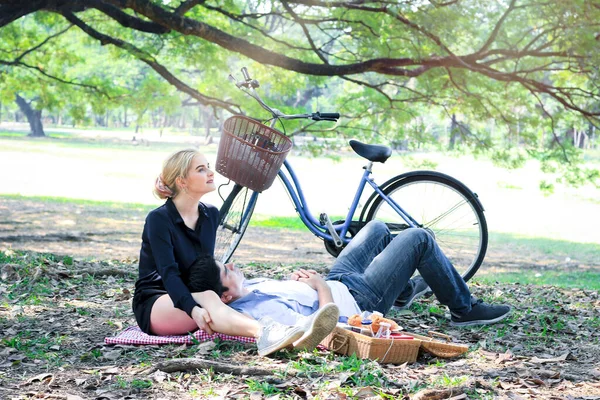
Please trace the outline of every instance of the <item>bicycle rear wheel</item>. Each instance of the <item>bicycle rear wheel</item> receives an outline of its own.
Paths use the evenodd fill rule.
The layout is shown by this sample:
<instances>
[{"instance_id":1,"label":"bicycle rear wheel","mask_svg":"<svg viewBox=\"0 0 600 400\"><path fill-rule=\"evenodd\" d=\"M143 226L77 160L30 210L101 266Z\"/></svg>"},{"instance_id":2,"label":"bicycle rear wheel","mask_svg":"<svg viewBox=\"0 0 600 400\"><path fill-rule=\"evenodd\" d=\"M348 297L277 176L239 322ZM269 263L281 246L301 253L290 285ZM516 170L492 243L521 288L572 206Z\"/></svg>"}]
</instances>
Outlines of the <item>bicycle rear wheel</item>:
<instances>
[{"instance_id":1,"label":"bicycle rear wheel","mask_svg":"<svg viewBox=\"0 0 600 400\"><path fill-rule=\"evenodd\" d=\"M234 188L228 196L220 209L219 224L217 232L214 256L216 260L226 263L230 260L241 240L247 228L256 204L258 193L252 191L245 187L235 184Z\"/></svg>"},{"instance_id":2,"label":"bicycle rear wheel","mask_svg":"<svg viewBox=\"0 0 600 400\"><path fill-rule=\"evenodd\" d=\"M399 176L388 182L383 192L418 222L420 227L432 233L441 249L464 279L468 281L477 271L482 263L487 249L488 239L487 223L483 214L483 209L476 196L464 185L455 179L441 173L422 171ZM365 221L376 219L385 222L393 233L397 234L410 227L379 194L374 200Z\"/></svg>"}]
</instances>

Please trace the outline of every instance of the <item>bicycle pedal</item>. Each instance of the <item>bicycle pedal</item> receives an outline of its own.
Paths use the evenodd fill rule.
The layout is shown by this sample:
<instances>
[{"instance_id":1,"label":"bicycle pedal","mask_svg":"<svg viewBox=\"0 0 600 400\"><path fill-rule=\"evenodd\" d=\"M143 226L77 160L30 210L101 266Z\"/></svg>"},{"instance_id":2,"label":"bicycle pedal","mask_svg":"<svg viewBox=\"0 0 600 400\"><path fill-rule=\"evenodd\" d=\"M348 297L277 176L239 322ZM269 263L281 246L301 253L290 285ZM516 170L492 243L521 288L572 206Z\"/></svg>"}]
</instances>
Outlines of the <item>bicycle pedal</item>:
<instances>
[{"instance_id":1,"label":"bicycle pedal","mask_svg":"<svg viewBox=\"0 0 600 400\"><path fill-rule=\"evenodd\" d=\"M331 236L336 247L340 248L343 246L343 242L339 236L339 235L334 227L332 222L328 215L325 213L321 213L320 216L320 222L322 226L326 226L328 230L328 231Z\"/></svg>"},{"instance_id":2,"label":"bicycle pedal","mask_svg":"<svg viewBox=\"0 0 600 400\"><path fill-rule=\"evenodd\" d=\"M321 213L319 218L319 222L322 226L326 226L327 224L328 217L326 213Z\"/></svg>"}]
</instances>

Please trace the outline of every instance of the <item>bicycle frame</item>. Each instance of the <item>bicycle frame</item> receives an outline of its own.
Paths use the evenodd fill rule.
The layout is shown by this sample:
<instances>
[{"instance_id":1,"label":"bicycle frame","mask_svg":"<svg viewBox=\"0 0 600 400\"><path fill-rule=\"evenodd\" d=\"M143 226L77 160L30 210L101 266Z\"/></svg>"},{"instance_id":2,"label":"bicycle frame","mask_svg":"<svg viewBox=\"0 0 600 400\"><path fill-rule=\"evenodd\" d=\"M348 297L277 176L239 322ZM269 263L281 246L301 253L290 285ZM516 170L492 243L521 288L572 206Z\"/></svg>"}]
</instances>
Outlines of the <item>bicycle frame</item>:
<instances>
[{"instance_id":1,"label":"bicycle frame","mask_svg":"<svg viewBox=\"0 0 600 400\"><path fill-rule=\"evenodd\" d=\"M411 171L398 175L378 186L372 176L373 160L383 160L391 155L389 148L380 148L356 141L350 141L350 146L367 160L355 194L344 220L334 225L328 214L321 214L318 218L311 213L300 183L289 161L285 160L278 174L301 220L308 230L325 241L325 248L336 258L342 249L367 222L376 219L384 221L392 235L398 234L408 228L422 228L429 232L459 265L461 275L467 280L472 277L481 265L487 248L488 240L487 225L483 214L484 210L475 193L455 178L435 171ZM237 183L226 199L219 215L220 221L217 236L219 240L219 255L225 263L230 259L241 240L251 218L259 193L249 191ZM315 112L302 114L286 114L266 104L255 90L260 86L258 81L251 79L246 69L242 68L243 81L237 81L231 74L229 78L240 89L255 100L273 117L269 119L271 128L283 120L305 119L315 121L338 121L340 114ZM445 204L433 197L433 205L420 200L418 196L428 199L429 188L441 198L448 198L451 203ZM355 219L355 215L367 184L373 191ZM397 203L407 200L406 208L424 221L417 221ZM448 219L456 210L461 212L458 218Z\"/></svg>"},{"instance_id":2,"label":"bicycle frame","mask_svg":"<svg viewBox=\"0 0 600 400\"><path fill-rule=\"evenodd\" d=\"M278 175L291 198L291 199L300 218L307 228L315 235L327 241L333 241L332 237L324 226L313 215L310 211L304 195L299 181L290 163L285 159L283 166ZM351 239L346 237L357 208L360 199L367 183L390 205L394 211L398 213L410 227L419 227L419 223L417 222L391 198L386 195L374 181L371 176L372 172L372 163L369 162L359 182L355 195L343 224L334 225L334 227L340 237L345 244L349 243Z\"/></svg>"},{"instance_id":3,"label":"bicycle frame","mask_svg":"<svg viewBox=\"0 0 600 400\"><path fill-rule=\"evenodd\" d=\"M328 229L319 222L310 212L299 181L290 163L285 159L283 165L278 173L302 221L311 232L322 239L335 242ZM374 191L384 199L390 206L409 226L414 228L421 226L415 220L392 199L386 195L374 181L371 176L373 163L369 160L359 183L357 190L344 222L333 226L344 244L349 243L351 239L346 237L349 230L361 196L367 183L372 187ZM239 82L230 74L229 79L236 83L237 87L243 90L254 99L273 116L270 126L274 129L278 119L290 120L295 119L314 118L314 114L301 114L287 115L267 105L254 89L259 86L257 81L251 79L246 69L242 68L245 81ZM258 193L254 193L251 197L250 202L257 200ZM287 176L283 168L287 171Z\"/></svg>"}]
</instances>

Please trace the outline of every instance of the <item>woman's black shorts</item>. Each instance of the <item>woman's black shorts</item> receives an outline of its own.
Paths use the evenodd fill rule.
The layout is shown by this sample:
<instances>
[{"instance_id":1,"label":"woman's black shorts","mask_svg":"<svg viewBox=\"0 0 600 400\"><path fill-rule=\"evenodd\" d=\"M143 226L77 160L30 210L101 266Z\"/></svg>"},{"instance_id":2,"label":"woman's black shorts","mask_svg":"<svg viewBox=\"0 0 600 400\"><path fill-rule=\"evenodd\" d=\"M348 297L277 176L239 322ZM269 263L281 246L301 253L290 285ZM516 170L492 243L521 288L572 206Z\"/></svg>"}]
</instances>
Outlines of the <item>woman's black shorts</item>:
<instances>
[{"instance_id":1,"label":"woman's black shorts","mask_svg":"<svg viewBox=\"0 0 600 400\"><path fill-rule=\"evenodd\" d=\"M156 300L163 295L168 294L164 287L162 280L150 281L139 280L136 283L132 306L135 317L139 327L144 332L148 334L152 334L150 331L150 319L152 308Z\"/></svg>"}]
</instances>

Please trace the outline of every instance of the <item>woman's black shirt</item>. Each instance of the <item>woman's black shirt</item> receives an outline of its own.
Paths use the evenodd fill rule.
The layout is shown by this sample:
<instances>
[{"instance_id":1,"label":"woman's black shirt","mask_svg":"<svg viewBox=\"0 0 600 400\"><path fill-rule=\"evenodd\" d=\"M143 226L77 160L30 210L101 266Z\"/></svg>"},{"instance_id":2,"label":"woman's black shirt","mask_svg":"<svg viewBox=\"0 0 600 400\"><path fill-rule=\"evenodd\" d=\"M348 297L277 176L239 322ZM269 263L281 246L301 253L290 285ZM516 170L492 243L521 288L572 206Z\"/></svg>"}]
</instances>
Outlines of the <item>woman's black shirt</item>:
<instances>
[{"instance_id":1,"label":"woman's black shirt","mask_svg":"<svg viewBox=\"0 0 600 400\"><path fill-rule=\"evenodd\" d=\"M139 278L136 284L136 290L142 289L145 285L151 282L156 286L157 280L161 282L176 307L184 311L191 316L192 309L197 305L187 287L184 283L187 279L189 268L200 254L208 254L212 255L214 251L219 213L217 208L213 206L199 203L199 217L194 231L187 227L172 200L168 199L165 204L149 213L146 219L142 237L142 244L139 262Z\"/></svg>"}]
</instances>

